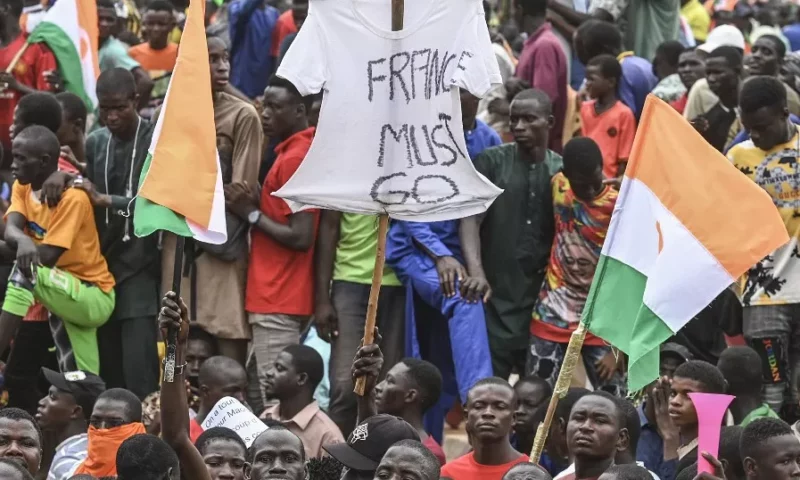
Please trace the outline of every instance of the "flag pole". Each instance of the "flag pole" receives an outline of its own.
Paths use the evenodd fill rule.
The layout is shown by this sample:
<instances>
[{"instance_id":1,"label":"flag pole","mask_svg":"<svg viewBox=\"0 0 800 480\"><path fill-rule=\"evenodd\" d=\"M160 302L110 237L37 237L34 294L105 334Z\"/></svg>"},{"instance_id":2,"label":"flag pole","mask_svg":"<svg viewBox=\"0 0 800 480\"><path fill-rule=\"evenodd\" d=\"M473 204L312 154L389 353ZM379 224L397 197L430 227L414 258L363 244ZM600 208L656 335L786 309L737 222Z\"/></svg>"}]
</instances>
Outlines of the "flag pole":
<instances>
[{"instance_id":1,"label":"flag pole","mask_svg":"<svg viewBox=\"0 0 800 480\"><path fill-rule=\"evenodd\" d=\"M175 328L169 328L167 333L166 346L166 355L164 369L164 382L170 383L174 382L174 375L176 363L177 341L178 330ZM180 292L185 242L185 237L179 235L177 237L173 273L172 290L180 300Z\"/></svg>"},{"instance_id":2,"label":"flag pole","mask_svg":"<svg viewBox=\"0 0 800 480\"><path fill-rule=\"evenodd\" d=\"M15 55L12 59L5 71L7 73L12 73L17 64L27 49L30 44L26 42Z\"/></svg>"},{"instance_id":3,"label":"flag pole","mask_svg":"<svg viewBox=\"0 0 800 480\"><path fill-rule=\"evenodd\" d=\"M385 261L386 238L388 229L389 219L388 214L381 214L379 217L378 234L378 242L372 281L368 303L367 313L364 332L364 344L366 345L374 343L374 335L377 313L379 296ZM404 0L391 0L391 21L392 31L398 31L403 29L404 11ZM363 396L365 392L366 382L366 377L358 377L356 380L354 391L358 396Z\"/></svg>"},{"instance_id":4,"label":"flag pole","mask_svg":"<svg viewBox=\"0 0 800 480\"><path fill-rule=\"evenodd\" d=\"M578 328L572 334L564 358L546 413L545 419L538 427L530 456L530 462L538 464L544 448L545 442L551 426L559 400L567 394L570 386L574 371L578 363L582 359L581 351L586 335L586 327L584 323L580 323Z\"/></svg>"}]
</instances>

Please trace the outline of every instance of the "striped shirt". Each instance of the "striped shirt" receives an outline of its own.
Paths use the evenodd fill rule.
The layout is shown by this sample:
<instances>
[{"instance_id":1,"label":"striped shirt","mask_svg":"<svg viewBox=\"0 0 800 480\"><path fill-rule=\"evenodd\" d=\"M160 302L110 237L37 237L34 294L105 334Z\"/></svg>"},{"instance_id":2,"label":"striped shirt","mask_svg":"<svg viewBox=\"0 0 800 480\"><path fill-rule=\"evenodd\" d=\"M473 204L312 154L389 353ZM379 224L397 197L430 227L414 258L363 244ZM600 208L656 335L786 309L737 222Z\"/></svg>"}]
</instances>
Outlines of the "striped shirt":
<instances>
[{"instance_id":1,"label":"striped shirt","mask_svg":"<svg viewBox=\"0 0 800 480\"><path fill-rule=\"evenodd\" d=\"M70 478L78 466L87 458L88 452L88 434L82 433L71 437L62 442L57 448L50 469L48 473L47 480L66 480Z\"/></svg>"}]
</instances>

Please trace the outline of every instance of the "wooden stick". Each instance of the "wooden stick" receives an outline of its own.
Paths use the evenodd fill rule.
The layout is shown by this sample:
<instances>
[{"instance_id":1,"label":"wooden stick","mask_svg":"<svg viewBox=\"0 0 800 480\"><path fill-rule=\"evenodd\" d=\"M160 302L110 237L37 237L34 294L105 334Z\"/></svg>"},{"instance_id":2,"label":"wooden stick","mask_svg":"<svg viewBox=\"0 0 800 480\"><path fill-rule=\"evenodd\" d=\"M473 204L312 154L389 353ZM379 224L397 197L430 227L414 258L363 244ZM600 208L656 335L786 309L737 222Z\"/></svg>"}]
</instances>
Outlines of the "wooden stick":
<instances>
[{"instance_id":1,"label":"wooden stick","mask_svg":"<svg viewBox=\"0 0 800 480\"><path fill-rule=\"evenodd\" d=\"M378 237L378 243L376 253L375 264L369 298L364 333L364 344L366 345L374 343L374 331L376 323L379 296L384 268L386 240L389 219L388 215L384 214L379 216ZM356 381L354 391L358 396L363 396L365 392L366 381L366 377L359 377Z\"/></svg>"},{"instance_id":2,"label":"wooden stick","mask_svg":"<svg viewBox=\"0 0 800 480\"><path fill-rule=\"evenodd\" d=\"M586 335L586 330L585 326L582 322L577 329L572 333L571 338L564 356L564 360L550 400L544 421L538 427L530 456L530 462L538 464L545 445L545 441L554 417L557 405L560 399L566 395L569 389L572 376L578 362L582 359L581 351Z\"/></svg>"},{"instance_id":3,"label":"wooden stick","mask_svg":"<svg viewBox=\"0 0 800 480\"><path fill-rule=\"evenodd\" d=\"M16 65L19 61L27 49L29 44L26 42L23 46L15 55L10 63L6 69L6 73L12 73Z\"/></svg>"},{"instance_id":4,"label":"wooden stick","mask_svg":"<svg viewBox=\"0 0 800 480\"><path fill-rule=\"evenodd\" d=\"M391 15L392 31L398 31L403 29L404 17L404 0L392 0L391 5Z\"/></svg>"}]
</instances>

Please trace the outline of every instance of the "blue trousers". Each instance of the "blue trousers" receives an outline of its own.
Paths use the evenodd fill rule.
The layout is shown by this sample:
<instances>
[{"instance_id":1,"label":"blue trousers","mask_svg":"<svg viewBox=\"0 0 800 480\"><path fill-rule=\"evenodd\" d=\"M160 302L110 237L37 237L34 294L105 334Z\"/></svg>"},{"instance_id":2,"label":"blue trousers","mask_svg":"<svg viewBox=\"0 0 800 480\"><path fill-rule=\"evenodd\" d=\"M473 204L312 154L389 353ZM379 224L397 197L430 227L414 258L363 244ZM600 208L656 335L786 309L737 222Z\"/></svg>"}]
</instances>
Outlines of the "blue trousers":
<instances>
[{"instance_id":1,"label":"blue trousers","mask_svg":"<svg viewBox=\"0 0 800 480\"><path fill-rule=\"evenodd\" d=\"M469 389L479 380L493 375L483 303L469 304L459 294L450 298L446 297L441 289L435 264L429 257L421 253L406 256L391 266L407 289L406 302L406 355L427 360L436 365L443 374L443 391L438 403L427 412L425 420L426 431L441 443L443 435L444 418L458 396L465 403Z\"/></svg>"}]
</instances>

